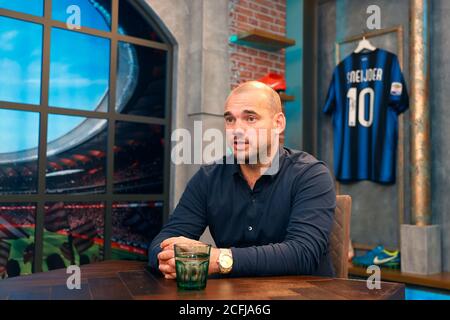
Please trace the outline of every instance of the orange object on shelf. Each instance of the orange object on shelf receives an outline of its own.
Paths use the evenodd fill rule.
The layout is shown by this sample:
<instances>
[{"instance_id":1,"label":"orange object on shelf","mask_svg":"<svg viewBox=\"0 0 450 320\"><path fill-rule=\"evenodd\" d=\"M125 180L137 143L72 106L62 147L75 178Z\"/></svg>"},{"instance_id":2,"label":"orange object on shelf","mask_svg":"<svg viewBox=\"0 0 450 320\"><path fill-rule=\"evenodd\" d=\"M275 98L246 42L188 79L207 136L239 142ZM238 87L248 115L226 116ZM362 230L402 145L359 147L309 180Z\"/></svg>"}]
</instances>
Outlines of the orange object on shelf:
<instances>
[{"instance_id":1,"label":"orange object on shelf","mask_svg":"<svg viewBox=\"0 0 450 320\"><path fill-rule=\"evenodd\" d=\"M285 91L286 89L286 81L284 77L284 76L274 73L268 73L268 74L261 78L256 81L258 81L264 83L272 88L276 91Z\"/></svg>"}]
</instances>

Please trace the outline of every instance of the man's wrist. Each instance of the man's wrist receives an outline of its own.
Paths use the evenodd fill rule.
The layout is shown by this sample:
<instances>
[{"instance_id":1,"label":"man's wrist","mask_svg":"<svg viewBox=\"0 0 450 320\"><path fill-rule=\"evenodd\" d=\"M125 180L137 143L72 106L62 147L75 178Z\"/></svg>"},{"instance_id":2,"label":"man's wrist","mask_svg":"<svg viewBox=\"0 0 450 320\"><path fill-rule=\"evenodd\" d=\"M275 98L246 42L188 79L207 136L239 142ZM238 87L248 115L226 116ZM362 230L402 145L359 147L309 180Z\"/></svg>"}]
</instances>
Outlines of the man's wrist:
<instances>
[{"instance_id":1,"label":"man's wrist","mask_svg":"<svg viewBox=\"0 0 450 320\"><path fill-rule=\"evenodd\" d=\"M219 257L220 253L220 249L218 248L211 248L210 256L209 269L209 274L215 274L220 273L220 270L218 262Z\"/></svg>"}]
</instances>

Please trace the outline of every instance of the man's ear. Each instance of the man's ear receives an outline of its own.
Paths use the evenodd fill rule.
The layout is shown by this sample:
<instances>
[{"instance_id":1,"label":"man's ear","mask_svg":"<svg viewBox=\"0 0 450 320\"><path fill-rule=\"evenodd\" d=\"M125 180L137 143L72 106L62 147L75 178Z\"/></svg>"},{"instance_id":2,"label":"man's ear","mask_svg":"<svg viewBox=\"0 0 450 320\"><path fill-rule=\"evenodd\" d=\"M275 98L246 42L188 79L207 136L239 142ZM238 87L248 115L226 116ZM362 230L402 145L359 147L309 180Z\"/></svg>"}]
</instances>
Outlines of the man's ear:
<instances>
[{"instance_id":1,"label":"man's ear","mask_svg":"<svg viewBox=\"0 0 450 320\"><path fill-rule=\"evenodd\" d=\"M275 129L277 134L280 134L284 132L286 127L286 120L285 115L281 112L280 112L276 114L274 118L275 124Z\"/></svg>"}]
</instances>

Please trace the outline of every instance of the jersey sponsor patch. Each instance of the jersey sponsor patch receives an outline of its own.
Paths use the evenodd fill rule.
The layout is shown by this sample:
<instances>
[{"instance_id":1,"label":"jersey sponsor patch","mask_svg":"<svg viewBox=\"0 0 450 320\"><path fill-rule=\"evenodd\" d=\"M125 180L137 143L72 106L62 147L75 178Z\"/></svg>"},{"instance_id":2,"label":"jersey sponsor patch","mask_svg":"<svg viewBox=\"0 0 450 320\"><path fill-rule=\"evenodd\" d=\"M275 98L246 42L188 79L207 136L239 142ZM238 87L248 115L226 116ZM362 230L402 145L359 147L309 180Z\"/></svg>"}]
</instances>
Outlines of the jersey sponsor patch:
<instances>
[{"instance_id":1,"label":"jersey sponsor patch","mask_svg":"<svg viewBox=\"0 0 450 320\"><path fill-rule=\"evenodd\" d=\"M396 96L401 96L403 88L402 83L397 82L393 82L391 86L391 95Z\"/></svg>"}]
</instances>

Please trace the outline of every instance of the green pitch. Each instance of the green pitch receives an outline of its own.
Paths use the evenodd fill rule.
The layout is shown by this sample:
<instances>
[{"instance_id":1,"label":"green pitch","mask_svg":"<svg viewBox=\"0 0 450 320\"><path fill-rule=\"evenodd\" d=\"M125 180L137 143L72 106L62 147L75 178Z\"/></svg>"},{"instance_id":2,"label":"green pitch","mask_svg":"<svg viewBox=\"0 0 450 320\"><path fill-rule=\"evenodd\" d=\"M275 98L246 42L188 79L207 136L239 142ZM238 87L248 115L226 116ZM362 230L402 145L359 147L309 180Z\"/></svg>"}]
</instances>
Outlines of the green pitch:
<instances>
[{"instance_id":1,"label":"green pitch","mask_svg":"<svg viewBox=\"0 0 450 320\"><path fill-rule=\"evenodd\" d=\"M25 263L24 264L23 253L26 247L34 242L34 228L24 228L30 236L28 239L24 238L16 240L5 240L11 244L10 259L14 259L18 261L21 269L21 274L31 274L31 262ZM62 235L45 231L44 234L43 263L43 271L48 271L47 265L44 259L51 254L55 253L60 254L66 265L67 266L71 264L62 254L60 248L63 243L67 241L67 236ZM141 255L118 249L112 249L112 259L117 260L146 260L146 257ZM83 253L89 257L90 262L101 261L102 259L100 250L101 246L94 244L93 246ZM79 265L79 255L75 251L75 263Z\"/></svg>"}]
</instances>

